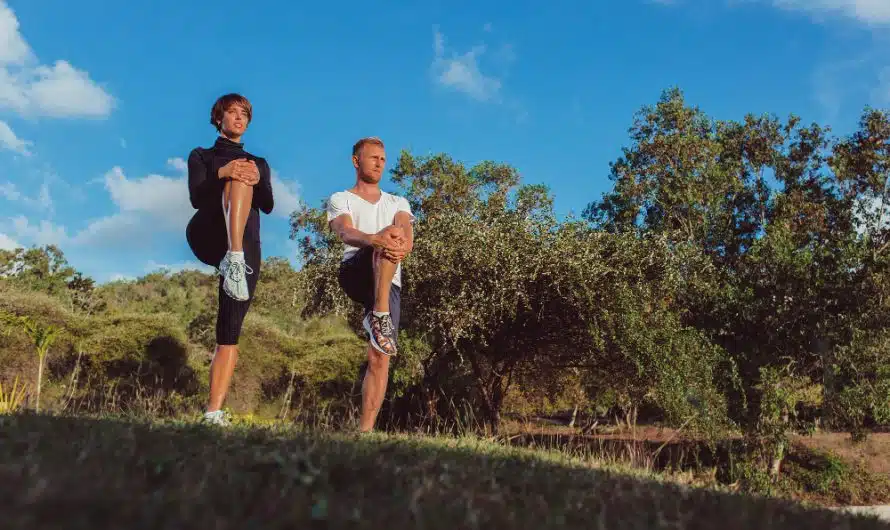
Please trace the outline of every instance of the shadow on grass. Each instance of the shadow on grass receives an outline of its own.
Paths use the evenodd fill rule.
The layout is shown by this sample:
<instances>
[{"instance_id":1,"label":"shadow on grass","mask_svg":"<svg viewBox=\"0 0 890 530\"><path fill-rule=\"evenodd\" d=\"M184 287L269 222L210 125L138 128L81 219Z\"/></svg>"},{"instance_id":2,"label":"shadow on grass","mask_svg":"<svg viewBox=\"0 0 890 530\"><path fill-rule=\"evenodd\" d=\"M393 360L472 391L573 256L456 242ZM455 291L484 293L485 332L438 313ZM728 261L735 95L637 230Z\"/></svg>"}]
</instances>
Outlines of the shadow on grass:
<instances>
[{"instance_id":1,"label":"shadow on grass","mask_svg":"<svg viewBox=\"0 0 890 530\"><path fill-rule=\"evenodd\" d=\"M825 510L810 511L793 503L692 490L542 459L530 452L463 440L329 434L288 430L235 428L226 430L187 424L155 425L104 419L23 415L0 417L0 507L6 529L69 528L162 529L171 528L422 528L426 529L497 528L664 528L697 529L845 528L854 529L890 528L879 522Z\"/></svg>"}]
</instances>

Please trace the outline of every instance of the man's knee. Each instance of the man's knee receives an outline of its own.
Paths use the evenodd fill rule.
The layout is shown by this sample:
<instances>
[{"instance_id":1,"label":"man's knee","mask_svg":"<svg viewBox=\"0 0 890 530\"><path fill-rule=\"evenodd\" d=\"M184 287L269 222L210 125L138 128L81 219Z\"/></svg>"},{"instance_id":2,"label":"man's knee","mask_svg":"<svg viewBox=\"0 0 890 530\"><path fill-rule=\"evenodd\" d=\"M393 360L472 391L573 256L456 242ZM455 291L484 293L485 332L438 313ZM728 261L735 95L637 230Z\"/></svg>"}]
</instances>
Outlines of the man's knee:
<instances>
[{"instance_id":1,"label":"man's knee","mask_svg":"<svg viewBox=\"0 0 890 530\"><path fill-rule=\"evenodd\" d=\"M368 364L367 368L369 372L379 376L385 375L388 371L389 363L389 357L383 354L372 347L368 347Z\"/></svg>"}]
</instances>

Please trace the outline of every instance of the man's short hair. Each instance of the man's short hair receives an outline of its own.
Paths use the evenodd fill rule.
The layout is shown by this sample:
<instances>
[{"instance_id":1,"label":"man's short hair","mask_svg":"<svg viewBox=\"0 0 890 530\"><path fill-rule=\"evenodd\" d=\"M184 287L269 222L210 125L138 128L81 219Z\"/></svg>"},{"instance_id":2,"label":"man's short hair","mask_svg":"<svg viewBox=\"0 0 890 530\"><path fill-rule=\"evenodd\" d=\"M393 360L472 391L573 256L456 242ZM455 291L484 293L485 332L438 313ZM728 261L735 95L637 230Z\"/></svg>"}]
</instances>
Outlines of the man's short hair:
<instances>
[{"instance_id":1,"label":"man's short hair","mask_svg":"<svg viewBox=\"0 0 890 530\"><path fill-rule=\"evenodd\" d=\"M210 122L219 132L221 129L220 122L222 121L224 113L233 105L239 105L246 111L249 124L252 119L252 105L246 97L236 93L231 93L222 96L217 99L212 108L210 114Z\"/></svg>"},{"instance_id":2,"label":"man's short hair","mask_svg":"<svg viewBox=\"0 0 890 530\"><path fill-rule=\"evenodd\" d=\"M366 137L359 140L354 144L352 152L352 156L358 156L364 146L368 144L377 145L382 148L385 148L383 142L380 138L376 137Z\"/></svg>"}]
</instances>

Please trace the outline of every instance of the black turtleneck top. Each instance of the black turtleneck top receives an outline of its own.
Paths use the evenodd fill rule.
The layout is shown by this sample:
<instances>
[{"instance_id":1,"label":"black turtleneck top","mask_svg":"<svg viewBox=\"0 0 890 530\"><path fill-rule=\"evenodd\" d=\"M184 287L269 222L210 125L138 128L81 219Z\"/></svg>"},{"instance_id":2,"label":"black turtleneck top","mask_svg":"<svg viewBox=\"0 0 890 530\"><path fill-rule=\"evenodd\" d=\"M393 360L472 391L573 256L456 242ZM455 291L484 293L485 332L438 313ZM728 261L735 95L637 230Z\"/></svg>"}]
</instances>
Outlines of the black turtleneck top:
<instances>
[{"instance_id":1,"label":"black turtleneck top","mask_svg":"<svg viewBox=\"0 0 890 530\"><path fill-rule=\"evenodd\" d=\"M264 158L252 155L243 149L243 143L237 143L223 137L218 137L212 148L196 148L191 151L188 160L189 193L192 206L205 214L222 215L222 195L226 180L218 178L218 170L229 162L239 158L255 161L260 175L259 182L254 186L251 209L245 229L244 235L256 242L260 242L260 224L259 211L268 214L273 210L274 203L271 182L270 167Z\"/></svg>"}]
</instances>

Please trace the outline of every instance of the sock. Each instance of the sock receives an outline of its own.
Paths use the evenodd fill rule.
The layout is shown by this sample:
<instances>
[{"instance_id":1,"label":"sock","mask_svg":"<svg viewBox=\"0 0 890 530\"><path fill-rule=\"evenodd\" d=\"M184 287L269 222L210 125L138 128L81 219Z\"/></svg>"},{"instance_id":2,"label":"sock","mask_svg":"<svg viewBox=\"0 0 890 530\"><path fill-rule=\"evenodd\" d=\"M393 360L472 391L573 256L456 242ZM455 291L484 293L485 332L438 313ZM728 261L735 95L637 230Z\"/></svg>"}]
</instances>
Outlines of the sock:
<instances>
[{"instance_id":1,"label":"sock","mask_svg":"<svg viewBox=\"0 0 890 530\"><path fill-rule=\"evenodd\" d=\"M232 257L238 257L243 258L244 256L244 252L242 251L228 251L229 256Z\"/></svg>"},{"instance_id":2,"label":"sock","mask_svg":"<svg viewBox=\"0 0 890 530\"><path fill-rule=\"evenodd\" d=\"M388 312L383 312L373 311L374 316L379 317L380 317L391 314L387 311Z\"/></svg>"}]
</instances>

